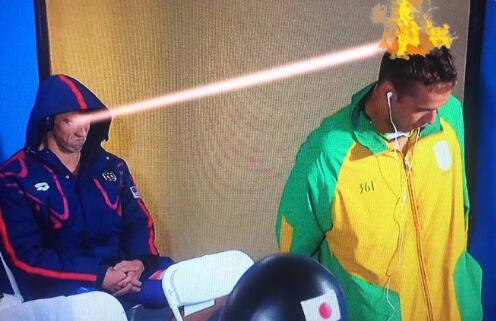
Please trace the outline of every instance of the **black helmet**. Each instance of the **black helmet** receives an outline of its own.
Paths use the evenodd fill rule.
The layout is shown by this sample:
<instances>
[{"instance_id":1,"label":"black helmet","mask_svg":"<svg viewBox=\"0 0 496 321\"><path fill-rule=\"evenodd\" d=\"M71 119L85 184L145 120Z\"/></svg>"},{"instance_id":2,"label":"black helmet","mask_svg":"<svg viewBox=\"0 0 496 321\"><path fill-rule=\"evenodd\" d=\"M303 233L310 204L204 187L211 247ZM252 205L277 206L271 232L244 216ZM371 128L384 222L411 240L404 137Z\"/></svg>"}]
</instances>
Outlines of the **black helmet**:
<instances>
[{"instance_id":1,"label":"black helmet","mask_svg":"<svg viewBox=\"0 0 496 321\"><path fill-rule=\"evenodd\" d=\"M277 254L266 258L250 267L238 282L227 300L223 310L214 318L220 321L327 321L347 320L347 313L343 294L335 277L314 259L299 255Z\"/></svg>"}]
</instances>

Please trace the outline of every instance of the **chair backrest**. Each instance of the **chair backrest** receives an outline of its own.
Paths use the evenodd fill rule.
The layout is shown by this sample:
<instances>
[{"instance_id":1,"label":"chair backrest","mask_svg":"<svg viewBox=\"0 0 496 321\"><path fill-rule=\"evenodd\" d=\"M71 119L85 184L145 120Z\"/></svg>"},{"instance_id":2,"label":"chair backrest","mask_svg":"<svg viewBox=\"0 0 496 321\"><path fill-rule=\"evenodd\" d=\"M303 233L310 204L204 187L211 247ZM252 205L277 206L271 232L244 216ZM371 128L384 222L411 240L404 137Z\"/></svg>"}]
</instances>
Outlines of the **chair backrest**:
<instances>
[{"instance_id":1,"label":"chair backrest","mask_svg":"<svg viewBox=\"0 0 496 321\"><path fill-rule=\"evenodd\" d=\"M162 286L170 307L177 321L184 321L178 308L180 307L197 309L195 307L205 308L211 305L208 302L220 297L224 296L230 293L239 279L244 273L254 262L249 256L242 252L233 250L204 256L184 261L171 265L165 272L162 281Z\"/></svg>"},{"instance_id":2,"label":"chair backrest","mask_svg":"<svg viewBox=\"0 0 496 321\"><path fill-rule=\"evenodd\" d=\"M0 259L10 284L10 285L13 290L15 298L16 297L22 302L24 301L16 281L14 277L12 272L6 263L2 254L1 249L0 252Z\"/></svg>"}]
</instances>

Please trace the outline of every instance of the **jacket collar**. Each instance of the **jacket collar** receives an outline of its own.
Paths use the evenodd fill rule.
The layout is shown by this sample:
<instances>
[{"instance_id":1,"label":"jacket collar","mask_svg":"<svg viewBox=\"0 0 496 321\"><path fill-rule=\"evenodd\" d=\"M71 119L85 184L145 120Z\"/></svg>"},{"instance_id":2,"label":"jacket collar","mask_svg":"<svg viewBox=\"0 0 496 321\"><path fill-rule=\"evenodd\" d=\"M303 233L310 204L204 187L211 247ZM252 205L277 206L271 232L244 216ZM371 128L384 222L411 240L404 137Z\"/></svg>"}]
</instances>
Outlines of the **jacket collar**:
<instances>
[{"instance_id":1,"label":"jacket collar","mask_svg":"<svg viewBox=\"0 0 496 321\"><path fill-rule=\"evenodd\" d=\"M79 172L79 177L83 173L96 170L101 170L105 163L100 160L107 155L104 149L100 146L99 146L93 150L85 152L81 156ZM53 170L60 175L73 175L67 168L53 152L47 148L45 148L39 151L35 151L29 150L28 152L30 156L35 158Z\"/></svg>"}]
</instances>

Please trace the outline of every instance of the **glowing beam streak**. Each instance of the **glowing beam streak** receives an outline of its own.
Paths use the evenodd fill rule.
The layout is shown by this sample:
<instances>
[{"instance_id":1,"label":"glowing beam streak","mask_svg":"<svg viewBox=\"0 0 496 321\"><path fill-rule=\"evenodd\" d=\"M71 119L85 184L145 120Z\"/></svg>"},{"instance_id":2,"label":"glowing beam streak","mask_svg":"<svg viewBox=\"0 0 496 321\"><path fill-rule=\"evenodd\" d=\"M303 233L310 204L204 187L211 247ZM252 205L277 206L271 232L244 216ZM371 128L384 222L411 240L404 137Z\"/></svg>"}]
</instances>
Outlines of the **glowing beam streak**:
<instances>
[{"instance_id":1,"label":"glowing beam streak","mask_svg":"<svg viewBox=\"0 0 496 321\"><path fill-rule=\"evenodd\" d=\"M257 86L271 82L286 79L305 74L318 71L362 59L365 59L384 52L379 46L379 42L373 42L368 44L311 58L301 61L284 65L237 77L165 95L129 104L117 106L110 111L111 117L117 117L178 104L224 93ZM108 118L108 113L93 113L90 117L92 122L97 122Z\"/></svg>"}]
</instances>

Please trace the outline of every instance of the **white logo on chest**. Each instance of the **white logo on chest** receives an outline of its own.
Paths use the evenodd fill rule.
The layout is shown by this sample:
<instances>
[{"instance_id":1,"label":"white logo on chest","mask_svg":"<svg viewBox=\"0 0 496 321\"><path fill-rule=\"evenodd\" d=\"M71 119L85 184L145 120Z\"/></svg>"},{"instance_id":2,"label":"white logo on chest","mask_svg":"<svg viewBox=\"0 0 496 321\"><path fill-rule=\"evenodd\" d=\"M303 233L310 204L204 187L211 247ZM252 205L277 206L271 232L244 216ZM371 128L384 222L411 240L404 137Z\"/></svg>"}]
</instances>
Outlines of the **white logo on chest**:
<instances>
[{"instance_id":1,"label":"white logo on chest","mask_svg":"<svg viewBox=\"0 0 496 321\"><path fill-rule=\"evenodd\" d=\"M107 171L103 173L102 174L103 178L107 181L111 182L115 182L117 179L116 175L111 171Z\"/></svg>"},{"instance_id":2,"label":"white logo on chest","mask_svg":"<svg viewBox=\"0 0 496 321\"><path fill-rule=\"evenodd\" d=\"M447 141L443 140L441 140L434 145L434 152L439 168L443 171L449 171L452 165L452 155L450 147Z\"/></svg>"},{"instance_id":3,"label":"white logo on chest","mask_svg":"<svg viewBox=\"0 0 496 321\"><path fill-rule=\"evenodd\" d=\"M51 187L47 184L49 183L43 182L41 182L34 185L34 187L35 187L37 191L46 191Z\"/></svg>"}]
</instances>

